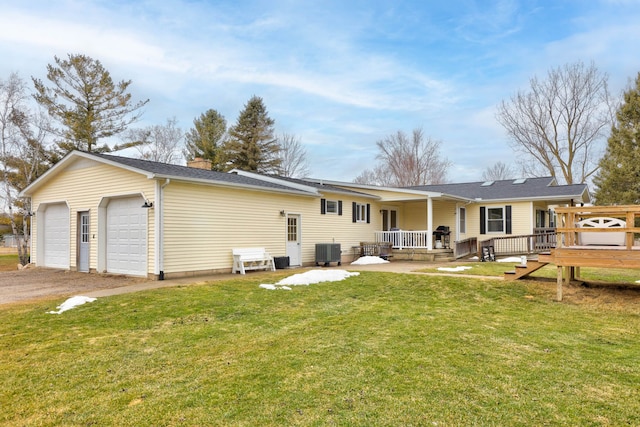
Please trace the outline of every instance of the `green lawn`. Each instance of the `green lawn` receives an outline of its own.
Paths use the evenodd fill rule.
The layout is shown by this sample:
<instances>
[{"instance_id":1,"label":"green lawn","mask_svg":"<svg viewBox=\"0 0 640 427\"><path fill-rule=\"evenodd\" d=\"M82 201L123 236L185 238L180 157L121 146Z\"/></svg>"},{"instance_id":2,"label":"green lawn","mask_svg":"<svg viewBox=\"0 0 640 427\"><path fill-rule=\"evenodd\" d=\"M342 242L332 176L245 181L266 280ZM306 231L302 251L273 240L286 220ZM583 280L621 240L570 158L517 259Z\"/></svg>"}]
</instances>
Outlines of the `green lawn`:
<instances>
[{"instance_id":1,"label":"green lawn","mask_svg":"<svg viewBox=\"0 0 640 427\"><path fill-rule=\"evenodd\" d=\"M13 271L17 269L18 261L18 255L16 254L9 254L5 255L0 255L0 271Z\"/></svg>"},{"instance_id":2,"label":"green lawn","mask_svg":"<svg viewBox=\"0 0 640 427\"><path fill-rule=\"evenodd\" d=\"M598 281L622 283L633 283L640 279L640 269L609 269L582 267L580 271L581 278L587 281ZM459 261L450 265L450 267L464 266L472 268L456 272L446 272L449 274L480 275L502 277L505 271L514 270L514 266L519 263L497 262L467 262ZM554 264L549 264L544 267L534 272L529 276L532 278L557 278L557 268ZM422 272L438 272L437 267L421 269Z\"/></svg>"},{"instance_id":3,"label":"green lawn","mask_svg":"<svg viewBox=\"0 0 640 427\"><path fill-rule=\"evenodd\" d=\"M5 306L0 311L0 425L233 426L289 425L322 426L594 425L640 425L640 310L637 304L613 309L554 302L555 283L508 282L460 277L427 276L366 272L343 281L296 287L291 291L268 291L257 287L266 280L272 283L285 275L250 274L239 280L102 298L59 315L45 314L62 300Z\"/></svg>"}]
</instances>

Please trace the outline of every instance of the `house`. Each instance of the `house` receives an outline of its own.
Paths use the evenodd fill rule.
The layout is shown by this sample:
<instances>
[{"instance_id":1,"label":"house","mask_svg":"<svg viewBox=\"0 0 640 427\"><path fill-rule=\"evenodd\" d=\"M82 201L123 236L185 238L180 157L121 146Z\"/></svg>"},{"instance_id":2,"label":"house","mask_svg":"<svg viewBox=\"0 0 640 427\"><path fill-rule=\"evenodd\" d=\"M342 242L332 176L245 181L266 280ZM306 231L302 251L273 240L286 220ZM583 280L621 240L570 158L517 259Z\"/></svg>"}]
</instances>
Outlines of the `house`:
<instances>
[{"instance_id":1,"label":"house","mask_svg":"<svg viewBox=\"0 0 640 427\"><path fill-rule=\"evenodd\" d=\"M552 227L552 207L589 202L586 185L558 186L552 178L546 178L403 188L387 188L321 180L286 178L236 170L229 173L211 171L205 162L204 168L172 165L111 155L75 151L70 153L20 194L31 198L32 216L31 258L35 265L88 272L92 271L150 277L156 279L230 271L232 266L231 248L264 246L272 256L288 256L292 266L314 264L316 243L340 243L344 261L352 258L352 248L363 242L392 242L397 251L434 252L433 230L440 225L450 227L452 243L475 237L533 233L535 227Z\"/></svg>"},{"instance_id":2,"label":"house","mask_svg":"<svg viewBox=\"0 0 640 427\"><path fill-rule=\"evenodd\" d=\"M377 233L379 240L389 240L397 237L397 232L389 233L385 230L401 229L400 241L415 241L415 233L425 233L417 230L434 230L439 226L447 227L451 231L450 242L478 242L551 231L556 226L554 207L588 204L591 198L586 184L559 185L553 177L541 177L480 182L427 185L402 188L385 188L327 181L327 183L377 195L380 199L383 233ZM430 236L426 240L425 248L431 251L433 240ZM472 243L471 252L477 247ZM465 255L459 249L457 255Z\"/></svg>"},{"instance_id":3,"label":"house","mask_svg":"<svg viewBox=\"0 0 640 427\"><path fill-rule=\"evenodd\" d=\"M273 256L289 256L291 265L311 264L314 260L315 243L341 243L344 248L359 244L364 235L372 239L375 231L380 228L378 217L373 215L378 197L348 189L299 181L290 181L243 172L223 173L197 168L165 164L110 155L75 151L70 153L22 192L22 196L30 196L33 213L31 259L37 266L143 276L160 279L181 276L230 271L232 266L231 248L262 246Z\"/></svg>"}]
</instances>

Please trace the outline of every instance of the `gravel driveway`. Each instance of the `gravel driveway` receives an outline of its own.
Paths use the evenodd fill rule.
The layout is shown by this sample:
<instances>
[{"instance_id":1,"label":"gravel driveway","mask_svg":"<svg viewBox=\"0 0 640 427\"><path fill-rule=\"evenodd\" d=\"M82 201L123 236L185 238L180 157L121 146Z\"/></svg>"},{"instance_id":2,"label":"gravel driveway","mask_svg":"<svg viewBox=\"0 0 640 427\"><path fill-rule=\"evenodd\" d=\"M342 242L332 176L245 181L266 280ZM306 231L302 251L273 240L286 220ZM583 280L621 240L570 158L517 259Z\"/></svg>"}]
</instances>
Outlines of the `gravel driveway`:
<instances>
[{"instance_id":1,"label":"gravel driveway","mask_svg":"<svg viewBox=\"0 0 640 427\"><path fill-rule=\"evenodd\" d=\"M148 279L114 275L92 274L45 268L30 268L25 270L5 272L0 272L0 304L4 304L18 301L35 300L55 296L61 296L65 297L83 294L92 291L121 287L149 281Z\"/></svg>"}]
</instances>

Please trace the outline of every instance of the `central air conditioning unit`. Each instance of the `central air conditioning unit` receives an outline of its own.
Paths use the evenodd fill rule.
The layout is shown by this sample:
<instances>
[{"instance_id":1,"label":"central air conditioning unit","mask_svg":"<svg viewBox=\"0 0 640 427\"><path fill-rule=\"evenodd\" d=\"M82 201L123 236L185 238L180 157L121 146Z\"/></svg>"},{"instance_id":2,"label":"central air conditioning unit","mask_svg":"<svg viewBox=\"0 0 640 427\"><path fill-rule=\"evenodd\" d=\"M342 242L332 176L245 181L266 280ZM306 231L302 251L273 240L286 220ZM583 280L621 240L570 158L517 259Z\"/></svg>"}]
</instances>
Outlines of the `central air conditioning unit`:
<instances>
[{"instance_id":1,"label":"central air conditioning unit","mask_svg":"<svg viewBox=\"0 0 640 427\"><path fill-rule=\"evenodd\" d=\"M315 251L315 262L318 267L322 262L326 267L332 262L336 262L339 267L341 264L341 248L340 244L332 243L317 243Z\"/></svg>"}]
</instances>

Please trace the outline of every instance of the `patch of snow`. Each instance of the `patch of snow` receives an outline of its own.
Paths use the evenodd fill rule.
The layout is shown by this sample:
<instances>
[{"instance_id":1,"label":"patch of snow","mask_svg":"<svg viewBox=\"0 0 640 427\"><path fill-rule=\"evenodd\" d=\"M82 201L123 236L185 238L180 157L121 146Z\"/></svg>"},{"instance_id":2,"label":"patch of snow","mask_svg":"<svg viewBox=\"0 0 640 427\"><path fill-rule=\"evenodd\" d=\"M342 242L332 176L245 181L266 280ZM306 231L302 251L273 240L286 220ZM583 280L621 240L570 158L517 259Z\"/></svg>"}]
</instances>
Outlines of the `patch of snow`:
<instances>
[{"instance_id":1,"label":"patch of snow","mask_svg":"<svg viewBox=\"0 0 640 427\"><path fill-rule=\"evenodd\" d=\"M63 303L57 307L59 311L49 311L48 314L60 314L65 311L75 308L77 306L90 302L96 301L96 298L89 297L83 296L75 296L68 299Z\"/></svg>"},{"instance_id":2,"label":"patch of snow","mask_svg":"<svg viewBox=\"0 0 640 427\"><path fill-rule=\"evenodd\" d=\"M507 258L498 259L495 261L500 262L514 263L519 263L521 262L521 258L519 257L509 257Z\"/></svg>"},{"instance_id":3,"label":"patch of snow","mask_svg":"<svg viewBox=\"0 0 640 427\"><path fill-rule=\"evenodd\" d=\"M455 272L463 271L465 270L473 268L470 266L458 266L456 267L440 267L436 269L440 271Z\"/></svg>"},{"instance_id":4,"label":"patch of snow","mask_svg":"<svg viewBox=\"0 0 640 427\"><path fill-rule=\"evenodd\" d=\"M467 259L474 261L478 261L479 259L479 257L478 256L474 256Z\"/></svg>"},{"instance_id":5,"label":"patch of snow","mask_svg":"<svg viewBox=\"0 0 640 427\"><path fill-rule=\"evenodd\" d=\"M290 286L304 286L324 282L329 282L340 281L352 276L358 276L359 272L350 272L343 270L311 270L304 273L295 274L281 280L275 284L262 284L258 287L265 289L272 290L282 289L283 290L291 290Z\"/></svg>"},{"instance_id":6,"label":"patch of snow","mask_svg":"<svg viewBox=\"0 0 640 427\"><path fill-rule=\"evenodd\" d=\"M389 263L389 261L376 256L363 256L352 262L351 265L369 265L380 264Z\"/></svg>"}]
</instances>

